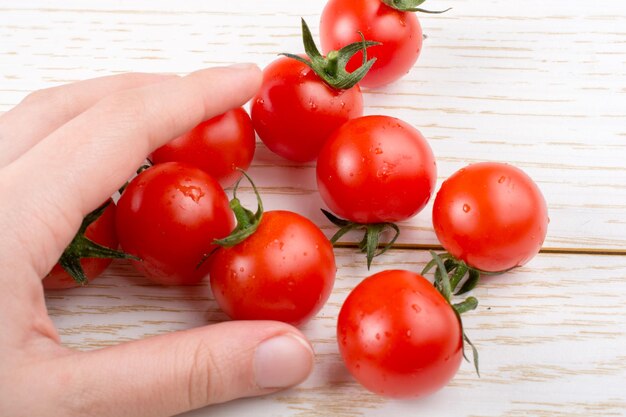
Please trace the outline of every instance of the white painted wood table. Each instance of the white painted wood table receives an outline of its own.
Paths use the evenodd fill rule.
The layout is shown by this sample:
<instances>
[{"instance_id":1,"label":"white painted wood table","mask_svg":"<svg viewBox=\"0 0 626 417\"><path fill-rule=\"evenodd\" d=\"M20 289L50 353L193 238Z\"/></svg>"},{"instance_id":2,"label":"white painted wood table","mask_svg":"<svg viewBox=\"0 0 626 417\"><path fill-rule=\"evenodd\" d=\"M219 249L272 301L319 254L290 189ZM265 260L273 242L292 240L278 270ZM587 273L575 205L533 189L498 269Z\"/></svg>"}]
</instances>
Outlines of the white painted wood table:
<instances>
[{"instance_id":1,"label":"white painted wood table","mask_svg":"<svg viewBox=\"0 0 626 417\"><path fill-rule=\"evenodd\" d=\"M448 14L420 17L427 38L419 63L405 78L389 87L364 91L367 115L381 113L399 117L419 128L429 140L438 160L439 183L464 164L486 160L506 161L522 168L536 180L548 201L551 223L542 253L529 264L507 274L487 279L473 292L482 304L465 318L466 328L481 352L482 378L478 378L466 362L449 386L427 399L395 402L370 394L353 381L341 363L334 335L337 312L350 289L368 274L362 256L352 248L337 249L338 272L335 290L322 312L302 329L314 344L317 356L314 374L298 388L263 398L242 400L194 412L189 416L390 416L626 416L626 8L619 0L583 1L432 0L431 8L454 7ZM100 75L133 71L185 73L202 67L245 61L266 65L281 51L300 52L299 16L306 17L315 35L324 0L223 1L47 2L0 1L0 111L8 110L32 90ZM90 287L48 294L47 305L66 345L80 349L90 349L223 320L206 284L190 288L168 288L151 285L127 264L118 261ZM294 165L273 155L259 142L251 173L260 186L268 209L282 208L300 212L319 224L330 236L332 228L318 211L323 206L316 190L313 164ZM429 257L425 249L438 248L428 208L403 225L399 248L374 262L372 272L390 268L420 270ZM254 204L250 190L245 190L244 201Z\"/></svg>"}]
</instances>

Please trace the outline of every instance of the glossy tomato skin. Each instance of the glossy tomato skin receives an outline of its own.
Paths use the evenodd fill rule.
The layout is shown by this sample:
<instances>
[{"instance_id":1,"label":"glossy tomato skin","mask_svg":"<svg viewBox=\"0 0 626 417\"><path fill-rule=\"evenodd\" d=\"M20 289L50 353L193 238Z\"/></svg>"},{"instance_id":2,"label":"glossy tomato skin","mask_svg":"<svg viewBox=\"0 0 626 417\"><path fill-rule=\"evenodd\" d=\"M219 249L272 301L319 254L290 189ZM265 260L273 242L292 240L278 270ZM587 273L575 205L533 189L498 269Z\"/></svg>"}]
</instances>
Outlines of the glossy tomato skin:
<instances>
[{"instance_id":1,"label":"glossy tomato skin","mask_svg":"<svg viewBox=\"0 0 626 417\"><path fill-rule=\"evenodd\" d=\"M155 164L174 161L187 163L202 169L218 180L223 187L227 187L233 184L242 174L237 169L247 170L253 158L255 150L255 133L249 116L243 108L235 108L223 114L203 122L187 133L175 139L154 151L149 158Z\"/></svg>"},{"instance_id":2,"label":"glossy tomato skin","mask_svg":"<svg viewBox=\"0 0 626 417\"><path fill-rule=\"evenodd\" d=\"M394 222L404 220L413 216L425 207L433 192L436 181L436 162L430 146L419 131L401 120L386 116L366 116L349 121L333 133L323 148L318 159L316 171L318 188L322 198L332 212L340 217L359 223Z\"/></svg>"},{"instance_id":3,"label":"glossy tomato skin","mask_svg":"<svg viewBox=\"0 0 626 417\"><path fill-rule=\"evenodd\" d=\"M368 87L378 87L394 82L409 72L418 58L421 51L423 38L422 29L418 19L414 13L398 11L386 5L380 0L329 0L322 13L320 24L320 35L322 47L325 54L332 50L337 50L349 43L360 41L359 30L363 33L366 40L379 41L381 45L370 47L367 51L368 58L376 57L377 61L359 84ZM352 58L347 67L348 71L353 71L362 63L362 54L359 52Z\"/></svg>"},{"instance_id":4,"label":"glossy tomato skin","mask_svg":"<svg viewBox=\"0 0 626 417\"><path fill-rule=\"evenodd\" d=\"M484 162L470 165L456 172L443 183L435 199L433 210L433 225L439 241L449 253L476 269L492 272L500 272L526 263L538 253L545 238L549 221L546 202L538 187L528 175L518 168L508 164L492 162Z\"/></svg>"},{"instance_id":5,"label":"glossy tomato skin","mask_svg":"<svg viewBox=\"0 0 626 417\"><path fill-rule=\"evenodd\" d=\"M341 308L338 319L337 334L339 350L348 369L357 381L371 391L381 395L396 398L405 398L425 396L438 390L448 383L459 369L462 357L462 333L460 323L451 307L429 281L415 273L402 270L387 270L368 277L353 289Z\"/></svg>"},{"instance_id":6,"label":"glossy tomato skin","mask_svg":"<svg viewBox=\"0 0 626 417\"><path fill-rule=\"evenodd\" d=\"M190 285L198 283L208 273L208 266L206 262L197 268L203 257L214 249L213 240L227 236L234 227L234 219L227 196L217 181L204 171L193 166L175 162L167 162L152 167L142 172L130 182L119 200L116 227L121 247L125 252L141 258L142 262L132 261L135 268L154 282L166 285Z\"/></svg>"},{"instance_id":7,"label":"glossy tomato skin","mask_svg":"<svg viewBox=\"0 0 626 417\"><path fill-rule=\"evenodd\" d=\"M115 227L116 211L116 206L111 200L108 205L100 217L88 226L85 232L86 237L96 243L109 248L114 249L118 249L118 240ZM44 279L42 282L44 289L48 290L65 289L81 286L57 263ZM83 258L80 262L86 276L90 282L102 274L108 267L111 263L113 259L101 258Z\"/></svg>"},{"instance_id":8,"label":"glossy tomato skin","mask_svg":"<svg viewBox=\"0 0 626 417\"><path fill-rule=\"evenodd\" d=\"M221 248L212 256L210 272L211 287L215 298L222 310L233 319L258 319L277 320L297 325L305 323L320 310L328 298L332 289L336 272L336 267L332 245L318 227L305 217L289 211L270 211L264 213L261 223L255 233L239 244L230 248Z\"/></svg>"},{"instance_id":9,"label":"glossy tomato skin","mask_svg":"<svg viewBox=\"0 0 626 417\"><path fill-rule=\"evenodd\" d=\"M251 114L253 125L260 138L271 151L287 159L297 162L303 162L315 160L322 146L330 134L349 119L363 115L363 102L361 93L358 85L346 90L336 90L330 87L317 76L314 71L304 64L291 58L281 57L265 67L262 86L252 101Z\"/></svg>"}]
</instances>

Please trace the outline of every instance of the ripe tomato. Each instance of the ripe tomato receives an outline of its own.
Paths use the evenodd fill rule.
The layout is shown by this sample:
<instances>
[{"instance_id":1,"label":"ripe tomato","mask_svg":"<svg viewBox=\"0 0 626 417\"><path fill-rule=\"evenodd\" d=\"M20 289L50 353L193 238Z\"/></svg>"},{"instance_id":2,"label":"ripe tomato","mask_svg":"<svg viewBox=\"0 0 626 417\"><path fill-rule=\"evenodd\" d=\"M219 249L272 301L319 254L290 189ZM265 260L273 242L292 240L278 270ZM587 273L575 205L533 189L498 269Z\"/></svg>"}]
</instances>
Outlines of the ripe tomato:
<instances>
[{"instance_id":1,"label":"ripe tomato","mask_svg":"<svg viewBox=\"0 0 626 417\"><path fill-rule=\"evenodd\" d=\"M408 124L398 119L386 116L366 116L349 121L333 133L320 153L317 164L317 183L321 197L330 209L339 216L358 223L396 222L412 217L425 206L434 190L436 179L436 165L434 156L430 147L420 132Z\"/></svg>"},{"instance_id":2,"label":"ripe tomato","mask_svg":"<svg viewBox=\"0 0 626 417\"><path fill-rule=\"evenodd\" d=\"M500 272L526 263L538 253L545 238L549 221L546 203L539 189L530 177L521 170L508 164L489 162L471 164L456 172L443 183L435 199L433 210L433 225L439 241L450 254L479 270L493 272Z\"/></svg>"},{"instance_id":3,"label":"ripe tomato","mask_svg":"<svg viewBox=\"0 0 626 417\"><path fill-rule=\"evenodd\" d=\"M306 322L319 311L328 298L333 287L336 268L332 245L318 227L305 217L289 211L272 211L264 213L260 223L255 232L240 243L230 248L221 248L211 256L210 277L211 286L215 299L224 312L234 319L259 319L278 320L297 325Z\"/></svg>"},{"instance_id":4,"label":"ripe tomato","mask_svg":"<svg viewBox=\"0 0 626 417\"><path fill-rule=\"evenodd\" d=\"M303 63L291 58L280 57L265 68L262 86L252 101L251 116L254 127L260 138L271 151L292 161L303 162L314 160L328 137L334 130L350 119L362 115L363 109L363 99L358 84L346 90L335 89L326 84L312 69Z\"/></svg>"},{"instance_id":5,"label":"ripe tomato","mask_svg":"<svg viewBox=\"0 0 626 417\"><path fill-rule=\"evenodd\" d=\"M355 42L360 39L359 30L367 40L377 41L382 44L368 49L368 56L378 59L360 84L367 87L378 87L395 81L407 73L415 63L421 51L423 37L421 25L413 12L400 11L385 4L380 0L329 0L322 13L320 24L320 34L322 49L326 53L348 43ZM347 67L348 71L354 70L361 63L362 56L360 52L352 58Z\"/></svg>"},{"instance_id":6,"label":"ripe tomato","mask_svg":"<svg viewBox=\"0 0 626 417\"><path fill-rule=\"evenodd\" d=\"M118 203L118 212L116 224L118 237L124 251L141 258L142 262L132 261L135 268L155 282L168 285L188 285L198 283L207 273L207 265L198 266L207 254L214 249L213 240L228 235L234 227L234 217L230 208L228 198L217 181L201 169L178 162L167 162L152 167L142 172L129 183Z\"/></svg>"},{"instance_id":7,"label":"ripe tomato","mask_svg":"<svg viewBox=\"0 0 626 417\"><path fill-rule=\"evenodd\" d=\"M354 288L340 310L337 327L337 338L340 352L347 367L356 380L369 390L384 396L399 398L424 396L441 388L456 374L463 356L463 342L461 325L451 306L429 281L416 273L400 270L389 270L371 275Z\"/></svg>"},{"instance_id":8,"label":"ripe tomato","mask_svg":"<svg viewBox=\"0 0 626 417\"><path fill-rule=\"evenodd\" d=\"M115 228L116 210L116 206L111 200L100 216L88 226L84 234L86 238L98 244L108 248L115 249L119 246ZM42 281L43 286L46 290L57 289L65 289L80 286L78 282L67 273L58 262ZM103 273L112 262L112 258L83 258L79 260L84 273L90 282Z\"/></svg>"},{"instance_id":9,"label":"ripe tomato","mask_svg":"<svg viewBox=\"0 0 626 417\"><path fill-rule=\"evenodd\" d=\"M250 118L243 108L237 108L201 123L189 132L175 139L154 151L149 158L155 164L173 161L187 163L199 167L218 180L223 187L231 186L242 174L237 168L245 170L249 167L254 155L255 147L255 135Z\"/></svg>"}]
</instances>

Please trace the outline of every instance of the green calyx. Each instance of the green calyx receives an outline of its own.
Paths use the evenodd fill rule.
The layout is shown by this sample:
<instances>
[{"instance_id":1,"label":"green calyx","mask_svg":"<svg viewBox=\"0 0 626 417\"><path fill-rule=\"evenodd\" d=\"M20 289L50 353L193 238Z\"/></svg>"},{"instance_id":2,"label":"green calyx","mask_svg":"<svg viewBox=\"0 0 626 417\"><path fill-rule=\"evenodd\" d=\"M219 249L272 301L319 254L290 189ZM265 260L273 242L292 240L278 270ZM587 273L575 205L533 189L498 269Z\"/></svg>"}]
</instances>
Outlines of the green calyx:
<instances>
[{"instance_id":1,"label":"green calyx","mask_svg":"<svg viewBox=\"0 0 626 417\"><path fill-rule=\"evenodd\" d=\"M427 0L380 0L385 4L390 7L400 11L413 12L417 12L433 14L439 14L444 13L450 10L451 8L439 11L433 11L425 9L418 7Z\"/></svg>"},{"instance_id":2,"label":"green calyx","mask_svg":"<svg viewBox=\"0 0 626 417\"><path fill-rule=\"evenodd\" d=\"M477 349L464 331L461 316L465 312L473 310L478 306L478 301L475 297L469 296L462 302L452 304L451 300L453 295L458 296L466 293L472 290L478 283L480 276L480 271L470 267L462 261L458 260L448 253L440 254L430 251L432 259L422 270L421 275L424 275L434 268L434 285L450 305L458 318L460 324L464 342L468 344L472 350L473 362L477 375L480 376L479 367L479 357ZM456 289L467 275L467 278L458 290ZM465 353L465 348L463 354L464 358L469 361Z\"/></svg>"},{"instance_id":3,"label":"green calyx","mask_svg":"<svg viewBox=\"0 0 626 417\"><path fill-rule=\"evenodd\" d=\"M376 60L377 58L367 59L367 48L371 46L380 45L380 42L366 41L360 33L362 41L353 43L346 46L337 51L330 51L326 57L322 56L314 42L312 35L309 28L304 19L302 19L302 34L305 51L308 59L302 57L297 55L286 53L280 54L299 61L310 67L322 80L332 88L339 90L352 88L355 85L365 76ZM362 65L354 71L350 73L346 71L346 66L350 59L359 51L363 51L363 58Z\"/></svg>"},{"instance_id":4,"label":"green calyx","mask_svg":"<svg viewBox=\"0 0 626 417\"><path fill-rule=\"evenodd\" d=\"M85 236L86 229L102 215L110 203L110 200L85 217L76 235L60 257L59 262L60 266L80 285L84 285L88 283L88 279L81 265L80 260L85 258L131 259L139 261L142 260L132 255L103 246L92 241Z\"/></svg>"},{"instance_id":5,"label":"green calyx","mask_svg":"<svg viewBox=\"0 0 626 417\"><path fill-rule=\"evenodd\" d=\"M400 233L400 229L396 224L389 222L366 224L357 223L342 219L335 216L322 208L322 212L330 222L339 227L339 229L330 240L334 246L342 236L351 231L361 229L365 230L363 238L359 244L359 249L366 254L368 271L374 257L381 255L391 248L397 239ZM391 240L379 249L380 235L387 230L393 230L395 233Z\"/></svg>"},{"instance_id":6,"label":"green calyx","mask_svg":"<svg viewBox=\"0 0 626 417\"><path fill-rule=\"evenodd\" d=\"M214 240L213 243L222 247L232 247L242 242L256 231L263 217L263 206L261 197L254 183L247 173L241 170L242 173L251 185L255 193L257 200L257 211L254 213L250 210L242 206L241 201L236 197L238 188L243 177L238 180L233 189L233 198L230 202L230 206L234 213L237 221L235 229L225 238Z\"/></svg>"}]
</instances>

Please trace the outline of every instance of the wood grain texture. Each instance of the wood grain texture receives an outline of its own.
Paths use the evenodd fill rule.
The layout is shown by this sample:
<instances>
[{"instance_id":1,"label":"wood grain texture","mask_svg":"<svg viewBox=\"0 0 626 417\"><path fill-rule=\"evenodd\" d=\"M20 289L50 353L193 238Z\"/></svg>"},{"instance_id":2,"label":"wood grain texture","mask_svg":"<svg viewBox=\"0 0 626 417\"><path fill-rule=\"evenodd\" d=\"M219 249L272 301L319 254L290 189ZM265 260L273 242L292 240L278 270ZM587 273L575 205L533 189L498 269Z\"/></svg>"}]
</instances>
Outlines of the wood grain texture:
<instances>
[{"instance_id":1,"label":"wood grain texture","mask_svg":"<svg viewBox=\"0 0 626 417\"><path fill-rule=\"evenodd\" d=\"M383 113L398 117L418 127L431 142L438 160L440 182L456 170L471 162L490 160L508 161L526 170L538 183L549 203L551 223L545 246L551 248L624 250L626 246L626 221L622 218L626 208L626 82L626 13L619 2L604 0L590 5L583 1L528 1L518 5L503 0L481 1L457 0L448 2L454 9L445 15L421 17L421 21L428 38L417 66L402 80L385 88L365 91L366 114ZM95 76L129 71L186 72L202 67L249 60L264 66L283 51L301 51L298 17L306 17L315 35L324 1L293 2L288 0L223 2L172 2L160 1L121 3L68 1L61 4L31 1L0 4L0 75L0 111L8 110L31 90ZM317 210L323 205L316 191L313 164L295 165L272 155L260 142L252 172L268 197L270 208L288 208L309 216L331 233L330 226ZM401 244L436 244L428 208L404 224Z\"/></svg>"},{"instance_id":2,"label":"wood grain texture","mask_svg":"<svg viewBox=\"0 0 626 417\"><path fill-rule=\"evenodd\" d=\"M400 81L385 88L364 90L367 114L389 114L417 126L429 140L438 160L439 184L454 171L471 162L496 159L520 166L536 180L548 201L551 221L544 253L522 268L484 281L473 293L482 301L477 311L467 314L466 327L481 352L482 379L477 378L467 363L448 387L432 397L414 401L391 401L369 394L351 379L338 356L334 332L338 309L352 287L368 274L361 255L345 248L337 250L339 271L335 290L322 312L303 329L315 345L317 356L314 374L300 387L265 398L241 400L187 414L191 416L428 416L505 417L540 416L625 416L626 344L626 73L626 10L620 1L556 1L454 0L432 2L432 8L452 6L454 10L444 15L420 17L427 38L418 65ZM0 112L8 110L32 90L97 76L133 71L185 73L203 67L251 60L264 67L282 51L300 52L299 16L306 18L315 36L324 0L296 1L285 0L224 2L145 0L118 2L70 0L59 3L24 0L0 3ZM48 293L48 308L65 344L76 349L89 349L226 320L213 301L206 284L188 288L153 286L125 263L115 262L105 275L86 288ZM259 141L251 173L263 192L267 209L290 209L308 216L330 235L334 231L318 210L324 205L317 194L313 164L294 164L276 157ZM433 247L437 242L431 226L430 207L404 224L400 243L403 248ZM429 255L423 250L397 249L374 263L372 272L390 268L420 270ZM239 195L247 204L255 204L249 188ZM609 256L584 253L622 253Z\"/></svg>"},{"instance_id":3,"label":"wood grain texture","mask_svg":"<svg viewBox=\"0 0 626 417\"><path fill-rule=\"evenodd\" d=\"M470 363L465 363L448 387L431 397L410 401L387 400L369 393L353 381L342 364L336 345L335 328L338 310L351 289L368 274L364 269L362 255L351 249L338 249L337 254L338 273L334 291L324 309L302 329L312 342L317 355L314 372L306 382L297 388L260 399L241 400L192 413L188 416L405 416L575 416L626 416L626 396L622 387L626 376L624 347L626 336L626 258L621 256L542 254L526 266L503 275L486 279L473 293L480 301L479 309L464 316L466 330L481 352L481 378L477 377ZM226 319L213 300L207 283L191 288L155 286L137 275L129 264L116 262L111 269L89 287L48 293L47 300L49 310L65 344L80 349L92 349L157 334L218 322ZM425 251L395 250L373 267L371 273L391 268L420 271L430 255Z\"/></svg>"}]
</instances>

